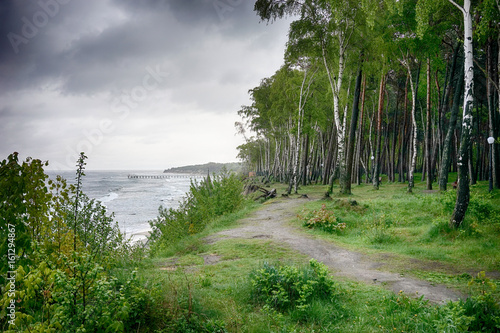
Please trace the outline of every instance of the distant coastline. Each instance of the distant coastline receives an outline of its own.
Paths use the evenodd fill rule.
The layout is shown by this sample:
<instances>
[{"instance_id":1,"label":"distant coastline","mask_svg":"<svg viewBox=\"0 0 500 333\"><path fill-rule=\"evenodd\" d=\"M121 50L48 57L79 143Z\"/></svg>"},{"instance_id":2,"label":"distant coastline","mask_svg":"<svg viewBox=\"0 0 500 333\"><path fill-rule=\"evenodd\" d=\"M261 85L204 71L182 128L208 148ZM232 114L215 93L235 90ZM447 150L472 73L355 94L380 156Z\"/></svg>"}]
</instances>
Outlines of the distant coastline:
<instances>
[{"instance_id":1,"label":"distant coastline","mask_svg":"<svg viewBox=\"0 0 500 333\"><path fill-rule=\"evenodd\" d=\"M210 162L205 164L184 166L180 167L176 167L164 170L163 172L166 173L203 174L211 173L209 174L220 173L224 167L229 171L240 173L242 169L241 163L220 163Z\"/></svg>"}]
</instances>

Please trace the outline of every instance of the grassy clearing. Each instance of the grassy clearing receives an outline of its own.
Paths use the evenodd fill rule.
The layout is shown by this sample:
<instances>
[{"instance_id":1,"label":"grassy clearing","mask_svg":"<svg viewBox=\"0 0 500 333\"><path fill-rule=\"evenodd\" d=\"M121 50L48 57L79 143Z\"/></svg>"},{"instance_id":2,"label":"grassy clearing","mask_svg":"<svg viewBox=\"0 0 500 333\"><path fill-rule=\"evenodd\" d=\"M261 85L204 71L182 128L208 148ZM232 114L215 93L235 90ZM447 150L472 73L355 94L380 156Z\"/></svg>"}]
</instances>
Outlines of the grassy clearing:
<instances>
[{"instance_id":1,"label":"grassy clearing","mask_svg":"<svg viewBox=\"0 0 500 333\"><path fill-rule=\"evenodd\" d=\"M377 192L369 185L355 186L350 197L334 195L330 200L304 201L304 210L319 210L323 204L347 227L344 231L331 233L312 229L304 230L344 246L390 262L388 268L436 283L445 284L472 292L473 287L486 285L488 289L483 292L476 290L474 304L456 303L440 306L431 305L421 299L412 299L402 294L396 295L378 286L333 278L332 292L328 299L311 300L306 310L288 309L276 309L265 302L259 301L252 284L252 276L268 262L300 268L307 266L309 259L267 240L257 239L227 239L207 243L206 237L217 231L234 226L238 220L258 208L258 204L248 202L242 210L215 220L200 234L193 235L167 247L142 269L141 276L145 283L156 286L156 304L160 304L157 321L163 315L170 319L160 332L444 332L461 332L476 328L474 323L484 321L484 316L468 311L479 304L490 313L500 313L494 297L498 300L499 280L483 278L469 287L471 279L479 271L499 272L500 255L497 250L500 245L498 212L494 208L500 206L499 194L489 195L484 184L474 187L470 213L463 228L457 231L446 228L453 202L453 194L426 193L418 183L413 195L406 194L406 185L384 183ZM308 186L299 190L300 194L307 194L311 198L322 198L325 186ZM284 192L284 185L272 184L280 194ZM303 223L297 218L290 223L299 224Z\"/></svg>"},{"instance_id":2,"label":"grassy clearing","mask_svg":"<svg viewBox=\"0 0 500 333\"><path fill-rule=\"evenodd\" d=\"M178 264L173 266L171 261L157 259L155 267L143 272L148 281L154 280L159 285L168 305L165 310L178 313L184 311L186 321L202 318L205 323L219 323L216 330L200 330L192 332L363 332L462 332L460 325L465 325L461 318L461 311L457 304L450 304L442 307L431 305L420 299L412 299L402 294L398 295L376 286L333 278L334 284L329 300L313 300L305 311L294 309L279 311L262 302L257 301L251 281L252 275L267 262L274 262L300 268L307 264L307 258L295 254L268 241L232 239L208 245L207 252L195 254L191 253L182 255L175 259L180 263L190 262L190 265ZM203 256L218 256L218 261L209 265L202 263ZM177 330L173 324L166 332L188 332L183 325ZM201 258L193 261L193 257Z\"/></svg>"},{"instance_id":3,"label":"grassy clearing","mask_svg":"<svg viewBox=\"0 0 500 333\"><path fill-rule=\"evenodd\" d=\"M409 269L427 267L433 270L441 270L455 272L500 271L500 254L497 250L500 246L500 197L499 193L489 194L484 184L473 187L468 214L462 228L454 231L448 227L448 221L454 206L455 199L453 190L446 193L427 193L417 187L415 194L406 194L406 185L396 184L385 184L377 191L366 185L355 187L354 195L347 197L335 196L329 201L310 202L305 208L310 209L319 209L324 203L347 227L343 233L330 235L323 233L328 238L352 248L361 249L368 253L387 253L396 254ZM354 199L358 205L351 204ZM430 260L434 264L429 266Z\"/></svg>"}]
</instances>

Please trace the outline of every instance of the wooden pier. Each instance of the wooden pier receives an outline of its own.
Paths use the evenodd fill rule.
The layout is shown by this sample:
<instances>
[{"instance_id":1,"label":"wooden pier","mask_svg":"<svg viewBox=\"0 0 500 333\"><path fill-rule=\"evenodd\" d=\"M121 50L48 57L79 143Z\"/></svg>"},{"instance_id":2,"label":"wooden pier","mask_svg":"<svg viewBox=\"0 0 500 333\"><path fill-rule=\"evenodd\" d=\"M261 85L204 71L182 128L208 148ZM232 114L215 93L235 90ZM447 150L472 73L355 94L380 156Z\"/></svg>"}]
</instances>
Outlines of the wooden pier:
<instances>
[{"instance_id":1,"label":"wooden pier","mask_svg":"<svg viewBox=\"0 0 500 333\"><path fill-rule=\"evenodd\" d=\"M163 179L182 178L197 178L200 176L192 175L143 175L129 174L128 177L130 179Z\"/></svg>"}]
</instances>

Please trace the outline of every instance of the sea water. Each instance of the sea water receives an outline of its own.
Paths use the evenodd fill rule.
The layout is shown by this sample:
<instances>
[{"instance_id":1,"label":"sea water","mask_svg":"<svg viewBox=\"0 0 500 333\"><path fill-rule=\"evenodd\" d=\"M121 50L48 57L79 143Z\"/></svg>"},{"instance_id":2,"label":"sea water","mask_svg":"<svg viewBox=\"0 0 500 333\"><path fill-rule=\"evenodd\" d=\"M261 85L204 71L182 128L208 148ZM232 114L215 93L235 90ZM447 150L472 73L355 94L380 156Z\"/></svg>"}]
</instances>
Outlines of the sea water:
<instances>
[{"instance_id":1,"label":"sea water","mask_svg":"<svg viewBox=\"0 0 500 333\"><path fill-rule=\"evenodd\" d=\"M85 175L82 179L82 190L88 197L98 200L106 207L109 214L114 213L114 220L118 222L121 231L125 233L127 238L131 237L135 241L144 239L150 230L149 221L155 219L158 215L159 206L166 208L177 208L187 192L189 191L191 180L201 180L201 176L182 174L166 174L159 171L85 171ZM76 176L75 171L48 171L47 173L51 179L55 179L56 175L60 175L67 180L69 184L74 184ZM133 178L129 175L148 176L143 178ZM167 176L167 178L154 178Z\"/></svg>"}]
</instances>

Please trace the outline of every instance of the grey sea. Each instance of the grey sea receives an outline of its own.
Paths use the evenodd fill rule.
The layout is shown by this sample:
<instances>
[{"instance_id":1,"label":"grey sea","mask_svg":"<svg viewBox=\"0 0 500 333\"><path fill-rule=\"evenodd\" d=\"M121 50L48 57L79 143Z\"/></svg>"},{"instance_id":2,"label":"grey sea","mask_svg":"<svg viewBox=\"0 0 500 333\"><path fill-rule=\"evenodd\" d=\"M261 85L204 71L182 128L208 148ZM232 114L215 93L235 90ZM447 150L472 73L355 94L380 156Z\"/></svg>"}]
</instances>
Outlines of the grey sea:
<instances>
[{"instance_id":1,"label":"grey sea","mask_svg":"<svg viewBox=\"0 0 500 333\"><path fill-rule=\"evenodd\" d=\"M168 208L177 208L180 202L188 191L192 180L199 180L203 177L183 174L166 174L159 171L86 171L83 180L83 192L89 197L100 201L107 209L109 214L114 213L114 218L118 223L122 232L123 232L134 241L145 239L150 229L149 221L158 217L158 208L162 206ZM46 171L50 178L54 180L57 175L61 175L71 184L75 184L75 171ZM137 177L128 177L132 175Z\"/></svg>"}]
</instances>

